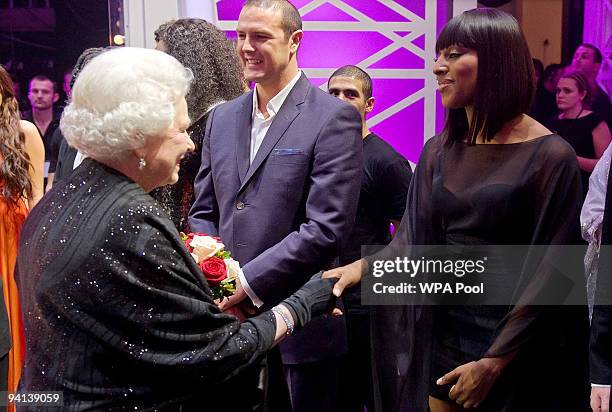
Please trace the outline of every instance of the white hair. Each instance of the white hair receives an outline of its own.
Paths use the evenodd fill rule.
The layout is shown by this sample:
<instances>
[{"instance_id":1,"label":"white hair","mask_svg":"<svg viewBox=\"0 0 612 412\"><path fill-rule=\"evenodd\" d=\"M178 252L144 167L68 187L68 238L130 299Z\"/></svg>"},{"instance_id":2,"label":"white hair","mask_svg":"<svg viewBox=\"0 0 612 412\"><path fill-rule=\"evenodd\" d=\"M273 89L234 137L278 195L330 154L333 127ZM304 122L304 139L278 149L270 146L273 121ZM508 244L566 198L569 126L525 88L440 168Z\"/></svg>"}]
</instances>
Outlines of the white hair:
<instances>
[{"instance_id":1,"label":"white hair","mask_svg":"<svg viewBox=\"0 0 612 412\"><path fill-rule=\"evenodd\" d=\"M107 159L118 156L123 152L145 146L147 137L160 135L170 127L175 115L175 106L178 100L186 95L193 75L174 58L167 54L156 50L136 48L118 48L101 54L88 63L77 77L72 93L71 103L64 109L60 125L61 130L68 143L86 155L95 159Z\"/></svg>"}]
</instances>

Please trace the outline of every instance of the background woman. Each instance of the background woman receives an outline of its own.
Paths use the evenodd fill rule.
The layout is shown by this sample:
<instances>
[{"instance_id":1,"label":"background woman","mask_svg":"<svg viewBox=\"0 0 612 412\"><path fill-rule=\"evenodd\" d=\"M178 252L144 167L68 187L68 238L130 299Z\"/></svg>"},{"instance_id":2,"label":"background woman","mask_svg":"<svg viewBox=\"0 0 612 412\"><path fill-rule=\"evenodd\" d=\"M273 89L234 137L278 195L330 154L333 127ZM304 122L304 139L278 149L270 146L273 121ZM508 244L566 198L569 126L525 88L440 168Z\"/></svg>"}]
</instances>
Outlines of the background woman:
<instances>
[{"instance_id":1,"label":"background woman","mask_svg":"<svg viewBox=\"0 0 612 412\"><path fill-rule=\"evenodd\" d=\"M174 224L147 192L177 181L182 157L195 148L186 131L190 123L185 97L192 75L174 58L155 50L120 48L100 54L87 64L76 80L70 102L60 122L67 141L87 157L69 178L53 186L24 224L19 259L28 351L22 381L23 391L63 391L63 410L215 410L224 407L240 412L242 397L234 395L245 388L225 387L224 382L244 369L295 327L302 327L311 317L330 310L332 281L314 278L290 297L272 309L241 324L235 317L221 313L212 298L211 292L194 259L185 248Z\"/></svg>"},{"instance_id":2,"label":"background woman","mask_svg":"<svg viewBox=\"0 0 612 412\"><path fill-rule=\"evenodd\" d=\"M240 65L235 49L224 33L207 21L200 19L179 19L162 24L155 32L156 48L167 53L175 58L193 73L194 79L186 98L189 115L193 122L189 129L190 136L195 145L195 150L185 156L181 164L179 180L176 184L159 188L151 192L151 196L159 202L180 231L188 232L187 221L189 210L195 199L193 184L201 163L201 151L208 114L216 105L233 99L243 93Z\"/></svg>"},{"instance_id":3,"label":"background woman","mask_svg":"<svg viewBox=\"0 0 612 412\"><path fill-rule=\"evenodd\" d=\"M24 341L18 290L14 278L14 272L21 228L29 210L35 206L43 195L43 178L44 148L41 137L33 124L20 120L19 110L10 78L7 72L0 65L0 239L0 264L3 295L9 322L12 342L5 333L0 340L0 375L0 382L5 383L8 372L8 389L3 385L1 390L14 392L17 388L24 356ZM8 329L3 329L8 333Z\"/></svg>"},{"instance_id":4,"label":"background woman","mask_svg":"<svg viewBox=\"0 0 612 412\"><path fill-rule=\"evenodd\" d=\"M529 109L534 87L531 56L517 21L512 16L495 9L474 9L453 18L442 31L436 45L438 57L434 67L443 103L448 110L444 132L426 142L411 184L406 211L399 230L391 244L379 255L328 272L326 276L341 276L335 294L354 282L375 259L407 255L411 245L446 245L448 249L492 245L525 245L519 257L490 256L484 281L486 289L496 285L486 281L493 275L513 297L502 306L489 305L376 307L373 317L373 352L376 356L378 385L378 406L385 411L460 411L471 408L481 411L578 411L588 407L587 350L588 322L586 307L542 307L535 298L546 292L560 290L563 285L555 283L558 273L554 266L564 259L550 247L544 253L536 245L573 245L579 238L580 175L573 152L567 143L524 113ZM583 276L580 270L577 293L583 297Z\"/></svg>"},{"instance_id":5,"label":"background woman","mask_svg":"<svg viewBox=\"0 0 612 412\"><path fill-rule=\"evenodd\" d=\"M563 66L559 64L549 64L546 68L537 82L536 92L532 103L532 107L529 115L536 120L543 123L546 122L556 115L558 111L555 99L556 87L559 78L563 71Z\"/></svg>"},{"instance_id":6,"label":"background woman","mask_svg":"<svg viewBox=\"0 0 612 412\"><path fill-rule=\"evenodd\" d=\"M584 197L588 190L589 176L611 141L610 129L600 115L587 109L586 105L590 96L590 88L588 80L581 72L570 72L562 75L557 83L556 94L556 100L560 113L549 125L572 146L575 151L581 171Z\"/></svg>"}]
</instances>

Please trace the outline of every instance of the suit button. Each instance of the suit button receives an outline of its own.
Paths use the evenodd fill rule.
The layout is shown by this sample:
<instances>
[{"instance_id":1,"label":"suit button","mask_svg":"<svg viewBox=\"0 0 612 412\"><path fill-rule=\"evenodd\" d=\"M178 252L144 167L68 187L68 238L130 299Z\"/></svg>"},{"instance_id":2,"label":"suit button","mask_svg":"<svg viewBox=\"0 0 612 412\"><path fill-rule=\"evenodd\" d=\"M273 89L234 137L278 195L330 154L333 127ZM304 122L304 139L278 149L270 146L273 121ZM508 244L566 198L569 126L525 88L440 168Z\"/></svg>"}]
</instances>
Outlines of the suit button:
<instances>
[{"instance_id":1,"label":"suit button","mask_svg":"<svg viewBox=\"0 0 612 412\"><path fill-rule=\"evenodd\" d=\"M243 202L239 201L236 205L236 209L241 210L243 210L245 206L245 204Z\"/></svg>"}]
</instances>

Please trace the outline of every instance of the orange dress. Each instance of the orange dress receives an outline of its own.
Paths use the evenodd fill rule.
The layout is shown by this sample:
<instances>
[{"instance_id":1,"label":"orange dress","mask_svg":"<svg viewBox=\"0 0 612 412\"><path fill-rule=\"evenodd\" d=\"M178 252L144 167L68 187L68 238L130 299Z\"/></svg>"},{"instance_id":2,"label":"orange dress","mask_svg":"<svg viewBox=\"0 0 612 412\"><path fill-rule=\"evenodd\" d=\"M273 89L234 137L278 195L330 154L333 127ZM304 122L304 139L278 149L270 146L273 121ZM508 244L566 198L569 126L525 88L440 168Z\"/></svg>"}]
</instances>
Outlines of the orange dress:
<instances>
[{"instance_id":1,"label":"orange dress","mask_svg":"<svg viewBox=\"0 0 612 412\"><path fill-rule=\"evenodd\" d=\"M17 255L20 232L28 211L24 201L20 199L17 205L7 203L4 199L0 197L0 265L5 303L11 331L12 347L9 353L9 366L8 391L15 392L20 378L25 352L25 342L18 290L15 280L14 273Z\"/></svg>"}]
</instances>

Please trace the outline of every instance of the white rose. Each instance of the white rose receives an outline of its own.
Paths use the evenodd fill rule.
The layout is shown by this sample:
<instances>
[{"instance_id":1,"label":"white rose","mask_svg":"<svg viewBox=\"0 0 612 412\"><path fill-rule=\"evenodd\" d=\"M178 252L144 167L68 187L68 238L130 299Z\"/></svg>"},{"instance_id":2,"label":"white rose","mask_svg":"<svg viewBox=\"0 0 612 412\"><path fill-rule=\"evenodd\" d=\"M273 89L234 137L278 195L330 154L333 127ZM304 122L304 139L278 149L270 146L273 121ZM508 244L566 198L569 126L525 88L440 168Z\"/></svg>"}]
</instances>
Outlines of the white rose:
<instances>
[{"instance_id":1,"label":"white rose","mask_svg":"<svg viewBox=\"0 0 612 412\"><path fill-rule=\"evenodd\" d=\"M207 259L213 256L220 251L224 250L224 244L216 240L209 236L201 236L195 235L191 241L190 245L193 249L192 253L197 256L196 262L199 264L203 260Z\"/></svg>"},{"instance_id":2,"label":"white rose","mask_svg":"<svg viewBox=\"0 0 612 412\"><path fill-rule=\"evenodd\" d=\"M228 280L232 280L236 278L240 275L242 274L242 270L240 266L239 262L231 258L227 258L229 259L224 259L225 265L226 265L227 277Z\"/></svg>"}]
</instances>

